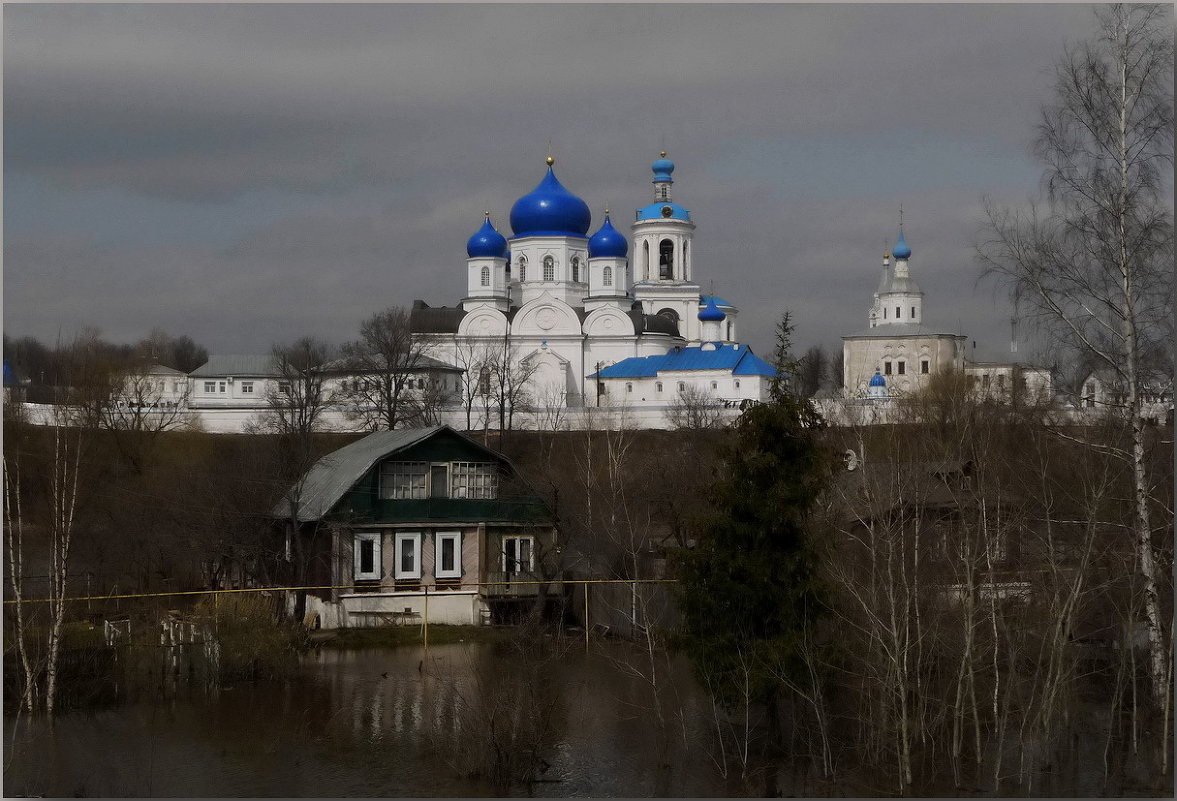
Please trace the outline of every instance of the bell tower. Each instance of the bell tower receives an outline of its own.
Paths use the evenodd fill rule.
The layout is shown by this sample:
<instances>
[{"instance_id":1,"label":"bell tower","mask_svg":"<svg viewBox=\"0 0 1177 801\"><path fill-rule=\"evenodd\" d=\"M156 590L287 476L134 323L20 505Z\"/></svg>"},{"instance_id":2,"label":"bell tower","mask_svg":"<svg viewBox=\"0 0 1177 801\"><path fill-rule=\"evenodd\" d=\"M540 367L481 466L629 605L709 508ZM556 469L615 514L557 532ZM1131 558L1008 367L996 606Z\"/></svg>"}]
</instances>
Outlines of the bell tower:
<instances>
[{"instance_id":1,"label":"bell tower","mask_svg":"<svg viewBox=\"0 0 1177 801\"><path fill-rule=\"evenodd\" d=\"M700 335L699 312L700 287L693 279L692 240L695 227L688 210L672 200L672 190L674 166L664 150L651 166L653 172L654 202L636 211L633 226L633 250L630 260L635 300L640 301L646 314L663 314L674 318L678 324L680 334L688 340L698 340Z\"/></svg>"}]
</instances>

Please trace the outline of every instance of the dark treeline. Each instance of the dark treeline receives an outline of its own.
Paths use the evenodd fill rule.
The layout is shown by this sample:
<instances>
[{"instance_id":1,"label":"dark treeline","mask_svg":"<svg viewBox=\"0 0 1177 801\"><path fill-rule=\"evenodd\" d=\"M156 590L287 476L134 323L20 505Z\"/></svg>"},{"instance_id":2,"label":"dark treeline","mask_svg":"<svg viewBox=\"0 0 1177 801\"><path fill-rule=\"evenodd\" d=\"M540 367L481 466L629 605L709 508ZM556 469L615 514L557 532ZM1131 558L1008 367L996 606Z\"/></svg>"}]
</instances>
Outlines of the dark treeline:
<instances>
[{"instance_id":1,"label":"dark treeline","mask_svg":"<svg viewBox=\"0 0 1177 801\"><path fill-rule=\"evenodd\" d=\"M17 380L25 384L25 400L37 403L51 403L60 401L67 390L89 382L101 381L110 382L110 377L156 364L188 373L208 360L208 350L186 335L174 336L161 329L155 329L146 337L133 344L113 343L103 338L97 329L87 328L70 341L47 345L34 337L4 335L3 353Z\"/></svg>"}]
</instances>

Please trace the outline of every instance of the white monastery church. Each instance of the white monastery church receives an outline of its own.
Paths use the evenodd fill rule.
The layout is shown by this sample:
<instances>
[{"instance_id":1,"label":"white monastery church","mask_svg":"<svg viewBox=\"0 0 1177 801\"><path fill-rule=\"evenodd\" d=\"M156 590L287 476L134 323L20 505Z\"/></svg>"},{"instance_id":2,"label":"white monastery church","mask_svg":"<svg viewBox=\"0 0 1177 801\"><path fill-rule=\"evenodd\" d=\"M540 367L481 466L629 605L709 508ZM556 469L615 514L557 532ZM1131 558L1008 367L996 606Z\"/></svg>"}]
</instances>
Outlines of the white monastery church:
<instances>
[{"instance_id":1,"label":"white monastery church","mask_svg":"<svg viewBox=\"0 0 1177 801\"><path fill-rule=\"evenodd\" d=\"M500 407L511 408L509 426L520 428L601 428L624 424L642 429L711 424L734 419L746 405L767 400L775 369L738 341L736 306L700 290L693 255L694 222L690 211L672 198L674 163L663 153L652 165L653 202L635 210L630 240L614 225L608 209L593 234L590 206L559 183L550 156L542 181L511 206L509 239L486 217L466 244L466 295L454 306L435 307L414 300L409 320L413 340L420 348L409 386L415 391L443 390L435 419L458 428L497 427ZM897 400L927 386L935 374L962 371L978 396L998 401L1052 402L1050 371L1018 361L1013 340L1010 353L981 358L963 334L925 319L924 296L910 268L912 255L900 221L898 241L885 257L864 330L843 337L843 389L814 396L815 406L834 424L884 423L896 419ZM184 392L150 403L139 397L129 404L138 413L182 414L191 424L212 432L251 430L266 416L270 398L291 390L270 356L215 356L184 378ZM331 403L322 418L325 429L358 430L369 427L361 410L345 400ZM333 397L346 397L333 391L357 376L337 368L327 376ZM52 408L26 404L32 421L53 420ZM154 383L149 375L136 385L181 388L176 375Z\"/></svg>"},{"instance_id":2,"label":"white monastery church","mask_svg":"<svg viewBox=\"0 0 1177 801\"><path fill-rule=\"evenodd\" d=\"M410 318L414 337L427 345L430 356L468 370L495 358L510 360L527 380L529 404L538 416L556 409L626 409L641 426L664 427L666 413L687 398L736 414L741 406L766 399L774 369L737 341L737 308L721 298L702 294L695 275L692 241L696 227L689 210L672 199L674 163L663 154L652 164L654 201L634 211L633 244L614 226L608 208L598 229L592 235L590 207L557 180L552 157L540 184L513 204L510 213L511 238L504 237L487 217L467 243L467 295L454 307L432 307L416 300Z\"/></svg>"}]
</instances>

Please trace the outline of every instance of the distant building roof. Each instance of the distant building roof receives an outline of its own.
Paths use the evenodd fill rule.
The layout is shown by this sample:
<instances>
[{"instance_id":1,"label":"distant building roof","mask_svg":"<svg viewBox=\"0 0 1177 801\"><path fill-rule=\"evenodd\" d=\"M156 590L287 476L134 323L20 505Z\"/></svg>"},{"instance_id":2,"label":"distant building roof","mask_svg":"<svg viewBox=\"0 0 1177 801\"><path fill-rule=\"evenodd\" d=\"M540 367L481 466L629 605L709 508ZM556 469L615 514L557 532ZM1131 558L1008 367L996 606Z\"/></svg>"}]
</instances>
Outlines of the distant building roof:
<instances>
[{"instance_id":1,"label":"distant building roof","mask_svg":"<svg viewBox=\"0 0 1177 801\"><path fill-rule=\"evenodd\" d=\"M323 365L320 370L329 373L354 373L369 370L363 356L350 356L334 360ZM418 354L413 359L409 370L423 370L457 372L464 372L463 368L458 367L426 355Z\"/></svg>"},{"instance_id":2,"label":"distant building roof","mask_svg":"<svg viewBox=\"0 0 1177 801\"><path fill-rule=\"evenodd\" d=\"M466 314L465 310L459 307L431 307L423 301L415 300L411 309L409 325L411 333L457 333L460 322Z\"/></svg>"},{"instance_id":3,"label":"distant building roof","mask_svg":"<svg viewBox=\"0 0 1177 801\"><path fill-rule=\"evenodd\" d=\"M722 370L734 375L749 375L776 376L776 370L769 364L753 354L748 345L721 345L713 349L705 350L700 346L689 346L672 348L665 355L628 358L602 369L591 377L607 378L632 378L653 377L663 372L705 370Z\"/></svg>"},{"instance_id":4,"label":"distant building roof","mask_svg":"<svg viewBox=\"0 0 1177 801\"><path fill-rule=\"evenodd\" d=\"M207 362L194 370L189 375L195 377L244 376L278 376L282 374L276 359L271 355L235 355L215 354L210 356Z\"/></svg>"},{"instance_id":5,"label":"distant building roof","mask_svg":"<svg viewBox=\"0 0 1177 801\"><path fill-rule=\"evenodd\" d=\"M142 370L142 375L155 375L182 376L186 374L181 371L171 367L157 363L155 363Z\"/></svg>"}]
</instances>

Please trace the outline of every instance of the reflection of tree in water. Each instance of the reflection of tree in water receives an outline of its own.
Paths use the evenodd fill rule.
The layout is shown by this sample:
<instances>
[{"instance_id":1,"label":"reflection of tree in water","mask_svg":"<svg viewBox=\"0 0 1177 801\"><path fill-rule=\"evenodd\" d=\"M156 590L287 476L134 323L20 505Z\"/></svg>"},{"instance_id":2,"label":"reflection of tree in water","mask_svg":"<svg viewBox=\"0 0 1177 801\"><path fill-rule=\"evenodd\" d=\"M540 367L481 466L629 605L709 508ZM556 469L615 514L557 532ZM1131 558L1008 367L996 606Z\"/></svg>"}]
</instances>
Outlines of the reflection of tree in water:
<instances>
[{"instance_id":1,"label":"reflection of tree in water","mask_svg":"<svg viewBox=\"0 0 1177 801\"><path fill-rule=\"evenodd\" d=\"M542 633L524 625L508 641L468 655L466 670L427 668L427 681L437 694L452 701L452 725L429 728L427 736L431 747L460 775L485 781L496 794L505 795L514 787L540 781L550 765L546 758L568 721L559 678L553 671L572 645L562 632Z\"/></svg>"}]
</instances>

